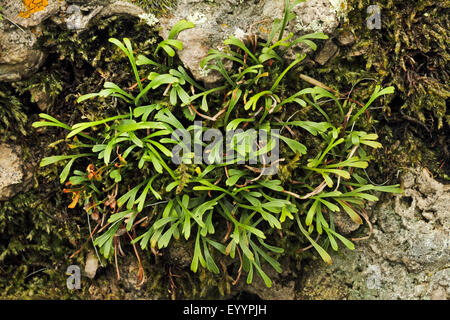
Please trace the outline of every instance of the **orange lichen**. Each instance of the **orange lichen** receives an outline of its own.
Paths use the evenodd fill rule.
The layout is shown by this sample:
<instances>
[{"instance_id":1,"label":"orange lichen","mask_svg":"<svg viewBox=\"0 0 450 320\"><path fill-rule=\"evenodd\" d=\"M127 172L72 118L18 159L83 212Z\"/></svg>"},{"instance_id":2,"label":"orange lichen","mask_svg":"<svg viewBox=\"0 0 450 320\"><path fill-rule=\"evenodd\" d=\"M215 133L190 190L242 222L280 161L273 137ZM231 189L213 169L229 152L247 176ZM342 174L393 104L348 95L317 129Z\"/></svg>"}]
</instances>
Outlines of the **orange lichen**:
<instances>
[{"instance_id":1,"label":"orange lichen","mask_svg":"<svg viewBox=\"0 0 450 320\"><path fill-rule=\"evenodd\" d=\"M270 33L270 30L266 28L262 27L264 26L259 26L259 30L261 33L268 34Z\"/></svg>"},{"instance_id":2,"label":"orange lichen","mask_svg":"<svg viewBox=\"0 0 450 320\"><path fill-rule=\"evenodd\" d=\"M48 5L48 0L23 0L23 3L26 9L26 10L19 12L19 16L23 18L29 18L33 13L44 10Z\"/></svg>"}]
</instances>

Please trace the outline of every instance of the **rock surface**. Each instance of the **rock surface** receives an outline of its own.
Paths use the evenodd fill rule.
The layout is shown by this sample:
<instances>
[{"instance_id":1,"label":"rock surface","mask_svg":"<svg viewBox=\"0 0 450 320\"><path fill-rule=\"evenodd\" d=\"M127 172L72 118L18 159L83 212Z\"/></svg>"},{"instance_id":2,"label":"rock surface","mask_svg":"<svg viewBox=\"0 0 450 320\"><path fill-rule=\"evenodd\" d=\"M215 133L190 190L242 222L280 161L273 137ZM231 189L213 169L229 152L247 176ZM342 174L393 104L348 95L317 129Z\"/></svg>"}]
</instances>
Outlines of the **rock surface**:
<instances>
[{"instance_id":1,"label":"rock surface","mask_svg":"<svg viewBox=\"0 0 450 320\"><path fill-rule=\"evenodd\" d=\"M323 32L328 34L333 33L338 26L340 19L344 17L347 9L347 2L344 0L310 0L301 3L293 9L297 17L291 22L292 32L308 33L319 32Z\"/></svg>"},{"instance_id":2,"label":"rock surface","mask_svg":"<svg viewBox=\"0 0 450 320\"><path fill-rule=\"evenodd\" d=\"M0 144L0 201L4 201L9 199L19 192L24 191L29 185L31 178L31 173L24 170L24 167L21 154L21 148L17 146L12 146L5 144Z\"/></svg>"},{"instance_id":3,"label":"rock surface","mask_svg":"<svg viewBox=\"0 0 450 320\"><path fill-rule=\"evenodd\" d=\"M0 81L17 81L32 74L37 71L44 61L45 57L44 52L35 47L35 45L37 40L35 35L29 30L21 30L15 26L6 21L0 21Z\"/></svg>"},{"instance_id":4,"label":"rock surface","mask_svg":"<svg viewBox=\"0 0 450 320\"><path fill-rule=\"evenodd\" d=\"M180 0L172 16L161 18L161 37L167 38L171 27L177 22L184 19L191 21L195 24L195 28L181 32L178 39L183 42L184 48L180 55L181 60L199 81L203 81L206 85L214 83L221 79L221 75L210 71L206 72L200 68L200 61L207 55L209 48L218 49L224 48L223 41L231 35L246 41L248 36L255 35L265 40L270 33L274 19L282 17L284 8L284 0L266 0L245 2L237 0L217 0L213 1L201 0ZM296 37L311 32L320 32L331 33L337 28L342 10L341 6L344 1L328 0L310 0L295 7L294 12L298 15L288 26L286 33L293 32Z\"/></svg>"},{"instance_id":5,"label":"rock surface","mask_svg":"<svg viewBox=\"0 0 450 320\"><path fill-rule=\"evenodd\" d=\"M444 185L432 179L426 169L408 171L402 178L404 195L395 196L394 200L387 201L378 206L371 218L374 228L372 237L368 240L358 243L354 251L347 250L333 255L333 264L330 268L318 260L307 267L301 283L298 298L303 299L449 299L450 292L450 185Z\"/></svg>"},{"instance_id":6,"label":"rock surface","mask_svg":"<svg viewBox=\"0 0 450 320\"><path fill-rule=\"evenodd\" d=\"M0 4L3 8L2 12L5 19L0 22L0 81L19 81L28 77L37 71L45 60L45 53L37 46L37 36L42 33L40 24L47 19L51 19L56 23L65 25L67 29L79 32L88 28L93 20L116 15L125 15L137 17L146 14L144 10L128 2L110 0L78 1L46 0L41 1L39 5L34 5L28 0L23 1L9 0L0 0Z\"/></svg>"},{"instance_id":7,"label":"rock surface","mask_svg":"<svg viewBox=\"0 0 450 320\"><path fill-rule=\"evenodd\" d=\"M14 1L2 0L0 4L3 8L3 14L12 22L24 28L35 27L45 20L56 14L64 4L64 1L58 0L51 0L33 1L29 0L19 1L18 0Z\"/></svg>"},{"instance_id":8,"label":"rock surface","mask_svg":"<svg viewBox=\"0 0 450 320\"><path fill-rule=\"evenodd\" d=\"M88 28L96 19L100 19L111 16L121 15L137 17L144 15L145 11L137 6L127 2L110 0L111 1L86 1L79 5L75 3L68 6L65 12L65 22L68 29L71 30L82 31Z\"/></svg>"},{"instance_id":9,"label":"rock surface","mask_svg":"<svg viewBox=\"0 0 450 320\"><path fill-rule=\"evenodd\" d=\"M334 43L332 39L328 39L330 40L327 40L324 46L316 55L314 59L317 63L323 66L324 65L331 59L337 55L338 53L338 46Z\"/></svg>"},{"instance_id":10,"label":"rock surface","mask_svg":"<svg viewBox=\"0 0 450 320\"><path fill-rule=\"evenodd\" d=\"M91 251L90 251L86 259L85 268L84 270L87 277L91 279L93 279L95 276L98 268L99 262L95 254Z\"/></svg>"},{"instance_id":11,"label":"rock surface","mask_svg":"<svg viewBox=\"0 0 450 320\"><path fill-rule=\"evenodd\" d=\"M0 26L0 49L3 54L0 58L0 81L17 81L27 77L41 66L45 57L44 53L36 47L36 38L29 28L37 27L48 18L59 24L65 24L68 29L79 32L88 28L96 19L116 15L125 15L139 17L153 24L159 21L154 17L130 2L109 0L42 0L36 5L31 0L17 1L0 0L6 20ZM284 6L284 0L267 0L243 2L242 0L179 0L178 4L171 14L160 19L162 37L167 38L170 29L178 20L186 19L195 23L195 29L182 31L178 37L184 44L184 50L180 52L180 58L197 79L207 85L215 83L221 79L220 73L202 70L199 64L211 48L218 49L223 48L223 41L231 35L245 40L251 34L267 40L274 19L282 17ZM310 0L295 7L294 11L298 16L289 24L287 32L293 32L296 37L311 32L319 32L332 33L337 27L346 5L344 0Z\"/></svg>"}]
</instances>

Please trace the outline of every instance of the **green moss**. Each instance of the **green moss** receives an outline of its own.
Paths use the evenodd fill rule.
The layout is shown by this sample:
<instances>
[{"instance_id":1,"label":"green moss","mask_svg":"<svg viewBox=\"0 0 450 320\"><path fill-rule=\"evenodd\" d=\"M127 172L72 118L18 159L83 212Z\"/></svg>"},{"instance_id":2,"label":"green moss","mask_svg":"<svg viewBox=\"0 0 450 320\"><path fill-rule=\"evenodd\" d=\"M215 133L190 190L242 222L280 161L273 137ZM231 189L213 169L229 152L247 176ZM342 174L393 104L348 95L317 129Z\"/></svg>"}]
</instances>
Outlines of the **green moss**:
<instances>
[{"instance_id":1,"label":"green moss","mask_svg":"<svg viewBox=\"0 0 450 320\"><path fill-rule=\"evenodd\" d=\"M426 166L440 178L448 177L450 166L446 164L440 168L445 159L449 157L444 141L450 129L450 118L447 107L450 96L449 67L450 53L448 45L450 35L448 31L450 2L423 0L413 2L405 0L400 1L384 0L375 3L381 7L381 30L367 28L366 20L368 15L365 9L374 2L366 0L349 0L348 20L343 22L336 33L335 43L339 45L339 37L345 35L353 35L356 39L351 45L339 46L339 54L324 66L306 64L298 71L309 75L344 94L351 92L351 98L357 101L366 101L377 84L384 86L395 86L396 94L385 97L368 110L372 117L365 122L366 129L375 125L380 135L385 135L384 146L391 146L396 140L400 140L402 146L396 152L404 165L417 163ZM381 154L377 154L378 164L386 170L396 170L387 159L392 157ZM385 174L393 178L392 172L381 171ZM425 148L413 152L419 145ZM385 130L390 127L391 135Z\"/></svg>"},{"instance_id":2,"label":"green moss","mask_svg":"<svg viewBox=\"0 0 450 320\"><path fill-rule=\"evenodd\" d=\"M61 196L41 193L39 189L33 189L26 193L20 194L9 201L0 203L0 274L0 298L36 298L36 294L44 295L48 298L59 297L68 294L65 288L65 269L69 264L68 256L74 251L74 244L83 240L81 234L75 223L80 219L70 219L67 213L58 209L58 202L62 201Z\"/></svg>"},{"instance_id":3,"label":"green moss","mask_svg":"<svg viewBox=\"0 0 450 320\"><path fill-rule=\"evenodd\" d=\"M407 1L398 1L384 0L377 3L382 9L381 14L382 30L371 30L366 27L366 9L371 1L355 0L350 2L349 21L340 28L339 32L346 32L353 33L358 40L350 48L342 48L343 52L332 63L318 70L325 80L335 79L324 83L335 83L339 89L344 89L348 83L353 84L365 77L370 77L385 85L395 85L401 102L394 106L385 103L386 111L393 111L404 110L408 115L413 116L425 123L432 116L435 120L435 129L442 129L445 122L450 120L446 114L446 101L450 96L448 65L450 56L448 46L450 36L446 27L449 23L449 15L441 12L448 12L450 2L422 1L418 3ZM373 87L375 83L370 83L369 87ZM364 65L366 70L360 68ZM367 91L361 95L367 95Z\"/></svg>"},{"instance_id":4,"label":"green moss","mask_svg":"<svg viewBox=\"0 0 450 320\"><path fill-rule=\"evenodd\" d=\"M149 12L158 16L168 13L171 9L175 7L178 1L176 0L130 0L128 1L141 7L148 12Z\"/></svg>"},{"instance_id":5,"label":"green moss","mask_svg":"<svg viewBox=\"0 0 450 320\"><path fill-rule=\"evenodd\" d=\"M0 140L5 141L8 136L10 140L17 140L17 136L18 137L28 134L25 128L28 118L23 109L22 102L8 86L0 85Z\"/></svg>"}]
</instances>

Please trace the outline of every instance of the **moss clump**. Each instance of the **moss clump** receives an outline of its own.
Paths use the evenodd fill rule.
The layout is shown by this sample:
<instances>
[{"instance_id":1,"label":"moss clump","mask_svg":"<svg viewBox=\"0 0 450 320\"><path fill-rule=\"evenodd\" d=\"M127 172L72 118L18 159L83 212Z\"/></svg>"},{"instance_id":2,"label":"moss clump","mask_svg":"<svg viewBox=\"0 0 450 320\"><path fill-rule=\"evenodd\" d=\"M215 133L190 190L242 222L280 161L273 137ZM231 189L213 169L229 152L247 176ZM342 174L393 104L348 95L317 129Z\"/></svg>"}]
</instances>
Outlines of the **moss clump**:
<instances>
[{"instance_id":1,"label":"moss clump","mask_svg":"<svg viewBox=\"0 0 450 320\"><path fill-rule=\"evenodd\" d=\"M149 12L158 16L168 13L172 9L175 7L178 1L176 0L128 0L131 2L141 7L148 12Z\"/></svg>"},{"instance_id":2,"label":"moss clump","mask_svg":"<svg viewBox=\"0 0 450 320\"><path fill-rule=\"evenodd\" d=\"M389 105L386 109L386 114L403 111L407 115L415 118L434 129L442 129L445 122L450 123L450 118L446 112L446 102L450 96L449 77L449 71L450 52L448 46L450 36L448 29L450 22L449 14L450 5L448 1L439 2L427 0L422 0L417 2L384 0L377 2L381 9L381 18L382 26L380 30L367 28L366 23L367 16L366 9L372 2L364 0L355 0L351 2L348 25L341 27L341 32L351 32L356 36L357 40L353 46L346 50L347 56L341 56L351 64L365 65L366 76L363 71L359 75L351 72L340 73L342 77L355 81L369 75L385 85L396 85L398 94L395 105ZM348 65L341 60L340 65L344 66Z\"/></svg>"},{"instance_id":3,"label":"moss clump","mask_svg":"<svg viewBox=\"0 0 450 320\"><path fill-rule=\"evenodd\" d=\"M420 162L441 178L449 177L450 167L444 160L449 157L446 140L450 131L450 118L447 107L450 95L449 76L449 67L450 53L448 45L450 35L448 31L450 2L423 0L413 2L405 0L398 1L382 0L376 3L381 9L381 29L368 29L366 21L369 16L366 10L374 2L366 0L349 0L348 5L348 19L341 24L333 41L339 45L339 53L323 67L314 64L305 64L301 72L309 75L334 88L344 95L351 93L352 99L365 102L377 84L384 86L394 86L397 94L383 98L380 102L369 109L371 117L366 122L367 127L375 126L380 134L390 138L383 143L391 144L397 140L405 141L410 146L405 149L414 149L414 145L425 145L428 150L425 153L434 155L420 160L418 153L406 151L399 156L409 163ZM380 154L377 161L386 169L391 169L392 165ZM344 36L356 38L351 44L341 45L339 39ZM412 142L406 131L413 135Z\"/></svg>"},{"instance_id":4,"label":"moss clump","mask_svg":"<svg viewBox=\"0 0 450 320\"><path fill-rule=\"evenodd\" d=\"M23 109L21 100L16 96L10 88L6 86L0 85L0 140L5 141L8 135L11 140L16 140L18 136L26 135L27 133L25 128L28 118Z\"/></svg>"},{"instance_id":5,"label":"moss clump","mask_svg":"<svg viewBox=\"0 0 450 320\"><path fill-rule=\"evenodd\" d=\"M57 208L62 199L57 194L47 193L43 188L32 190L26 193L20 194L9 201L0 203L0 297L8 299L13 298L36 298L36 295L43 295L47 298L57 298L70 295L65 286L65 271L68 265L68 257L74 250L76 244L82 241L81 234L76 226L80 221L76 218L69 217L67 213Z\"/></svg>"}]
</instances>

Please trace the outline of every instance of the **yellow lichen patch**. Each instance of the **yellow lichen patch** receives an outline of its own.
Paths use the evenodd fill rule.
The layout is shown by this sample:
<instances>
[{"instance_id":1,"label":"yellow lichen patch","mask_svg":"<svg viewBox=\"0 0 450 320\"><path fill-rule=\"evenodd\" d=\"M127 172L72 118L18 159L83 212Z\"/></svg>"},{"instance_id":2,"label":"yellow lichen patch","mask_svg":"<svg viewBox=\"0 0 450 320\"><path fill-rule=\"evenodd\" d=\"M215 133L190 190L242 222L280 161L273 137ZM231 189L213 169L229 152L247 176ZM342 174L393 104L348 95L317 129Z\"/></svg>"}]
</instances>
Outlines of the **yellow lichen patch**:
<instances>
[{"instance_id":1,"label":"yellow lichen patch","mask_svg":"<svg viewBox=\"0 0 450 320\"><path fill-rule=\"evenodd\" d=\"M23 3L26 9L26 10L19 12L19 16L23 18L28 18L34 13L45 9L48 5L48 0L23 0Z\"/></svg>"},{"instance_id":2,"label":"yellow lichen patch","mask_svg":"<svg viewBox=\"0 0 450 320\"><path fill-rule=\"evenodd\" d=\"M270 30L266 28L265 28L262 26L260 26L259 29L261 33L268 34L270 33Z\"/></svg>"}]
</instances>

